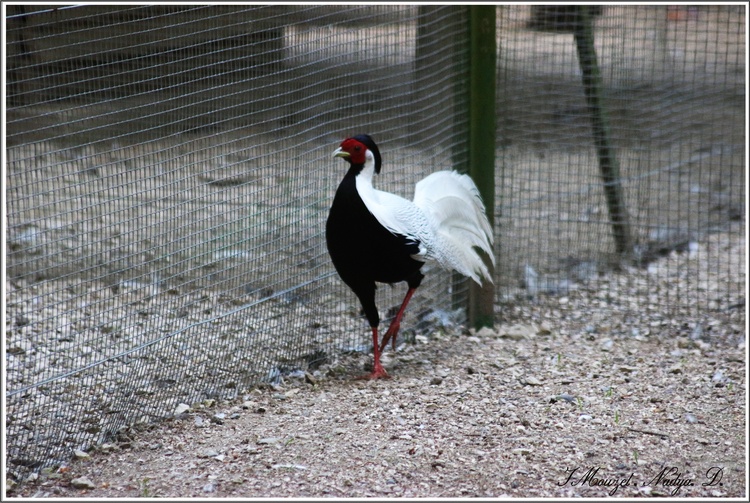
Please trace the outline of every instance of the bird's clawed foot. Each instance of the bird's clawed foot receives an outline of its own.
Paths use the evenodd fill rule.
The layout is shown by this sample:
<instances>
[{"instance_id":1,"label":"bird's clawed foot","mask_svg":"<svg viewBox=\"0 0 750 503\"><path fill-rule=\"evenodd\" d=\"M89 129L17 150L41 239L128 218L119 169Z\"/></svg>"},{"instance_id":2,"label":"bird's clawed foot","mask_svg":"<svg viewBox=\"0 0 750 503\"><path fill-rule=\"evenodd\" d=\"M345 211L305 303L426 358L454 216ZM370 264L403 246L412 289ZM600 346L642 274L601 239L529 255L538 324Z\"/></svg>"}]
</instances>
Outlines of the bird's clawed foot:
<instances>
[{"instance_id":1,"label":"bird's clawed foot","mask_svg":"<svg viewBox=\"0 0 750 503\"><path fill-rule=\"evenodd\" d=\"M381 365L377 365L373 371L369 374L362 375L355 378L357 380L365 380L386 379L390 379L391 377L385 370Z\"/></svg>"},{"instance_id":2,"label":"bird's clawed foot","mask_svg":"<svg viewBox=\"0 0 750 503\"><path fill-rule=\"evenodd\" d=\"M396 347L396 343L397 337L400 327L400 323L394 320L394 321L389 327L387 331L384 335L381 343L379 349L382 352L390 339L392 344L392 348L395 352Z\"/></svg>"}]
</instances>

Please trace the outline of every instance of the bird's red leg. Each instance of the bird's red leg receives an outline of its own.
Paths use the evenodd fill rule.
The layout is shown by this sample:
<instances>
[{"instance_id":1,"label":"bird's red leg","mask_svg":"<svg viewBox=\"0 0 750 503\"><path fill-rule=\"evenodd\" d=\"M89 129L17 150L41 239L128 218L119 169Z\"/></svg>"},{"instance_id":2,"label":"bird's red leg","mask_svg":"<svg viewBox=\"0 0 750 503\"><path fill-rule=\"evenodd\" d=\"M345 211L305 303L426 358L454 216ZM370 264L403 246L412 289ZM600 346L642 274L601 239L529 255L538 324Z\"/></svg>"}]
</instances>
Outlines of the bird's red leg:
<instances>
[{"instance_id":1,"label":"bird's red leg","mask_svg":"<svg viewBox=\"0 0 750 503\"><path fill-rule=\"evenodd\" d=\"M377 379L389 379L390 377L382 366L380 359L381 350L378 343L378 336L377 327L372 327L373 343L374 358L373 371L369 374L357 377L356 379L368 380Z\"/></svg>"},{"instance_id":2,"label":"bird's red leg","mask_svg":"<svg viewBox=\"0 0 750 503\"><path fill-rule=\"evenodd\" d=\"M416 290L416 288L409 288L405 296L401 306L397 314L391 323L383 338L380 348L381 353L390 339L392 342L392 349L395 350L397 337L400 326L400 322L404 314L406 308L412 296Z\"/></svg>"}]
</instances>

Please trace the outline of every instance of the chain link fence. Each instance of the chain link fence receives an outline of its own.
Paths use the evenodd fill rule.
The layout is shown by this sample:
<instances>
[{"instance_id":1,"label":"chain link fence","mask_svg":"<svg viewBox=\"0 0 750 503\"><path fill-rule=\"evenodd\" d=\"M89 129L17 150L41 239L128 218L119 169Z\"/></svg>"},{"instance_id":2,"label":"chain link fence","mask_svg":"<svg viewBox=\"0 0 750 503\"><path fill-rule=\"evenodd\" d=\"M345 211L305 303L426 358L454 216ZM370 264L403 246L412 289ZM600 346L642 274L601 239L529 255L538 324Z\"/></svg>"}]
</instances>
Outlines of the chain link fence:
<instances>
[{"instance_id":1,"label":"chain link fence","mask_svg":"<svg viewBox=\"0 0 750 503\"><path fill-rule=\"evenodd\" d=\"M344 168L329 157L344 137L366 131L376 139L385 158L379 188L408 196L419 179L432 171L466 165L466 8L459 6L30 6L4 5L7 59L6 176L6 467L12 478L68 460L73 452L112 439L123 428L172 416L178 404L237 397L254 385L326 365L341 351L369 352L371 339L358 302L333 272L323 237L328 207ZM712 310L744 306L745 269L731 236L745 236L745 7L606 6L591 13L612 143L616 151L635 246L628 262L616 252L606 208L569 14L536 6L498 6L497 269L498 317L508 305L531 302L540 295L565 295L596 281L611 281L613 308ZM434 269L416 295L403 327L406 339L463 322L466 291L448 275ZM737 282L716 282L702 259L684 269L670 268L670 255L705 254ZM400 305L403 289L379 289L381 310ZM643 280L643 296L619 300L618 284ZM666 278L674 288L653 289Z\"/></svg>"}]
</instances>

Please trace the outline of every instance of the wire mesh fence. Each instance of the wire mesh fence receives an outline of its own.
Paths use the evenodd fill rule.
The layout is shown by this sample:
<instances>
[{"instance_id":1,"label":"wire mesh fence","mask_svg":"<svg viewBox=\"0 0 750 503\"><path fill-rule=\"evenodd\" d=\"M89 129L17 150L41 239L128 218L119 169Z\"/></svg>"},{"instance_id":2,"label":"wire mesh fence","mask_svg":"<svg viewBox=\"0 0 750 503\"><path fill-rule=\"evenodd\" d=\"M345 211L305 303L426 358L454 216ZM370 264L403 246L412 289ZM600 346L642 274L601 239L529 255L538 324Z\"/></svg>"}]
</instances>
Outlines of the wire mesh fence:
<instances>
[{"instance_id":1,"label":"wire mesh fence","mask_svg":"<svg viewBox=\"0 0 750 503\"><path fill-rule=\"evenodd\" d=\"M466 25L461 8L280 6L96 6L47 9L15 6L6 11L8 49L7 174L7 415L8 463L13 472L64 461L73 452L110 438L123 426L170 416L178 403L194 403L210 398L231 398L254 384L300 369L314 370L336 350L369 350L369 331L359 315L359 304L335 276L322 237L330 200L345 170L330 155L344 137L366 131L378 140L386 162L379 186L406 195L417 180L434 169L449 168L461 142L462 109L451 83L460 79ZM417 320L430 324L430 313L451 312L455 296L450 279L435 274L423 285L416 306ZM399 305L403 291L382 288L380 306Z\"/></svg>"},{"instance_id":2,"label":"wire mesh fence","mask_svg":"<svg viewBox=\"0 0 750 503\"><path fill-rule=\"evenodd\" d=\"M177 404L239 396L251 386L300 370L313 371L339 351L370 351L370 336L357 300L334 275L322 233L329 205L343 171L329 156L344 137L364 131L374 136L385 158L379 187L408 197L415 182L431 171L466 165L466 8L459 6L181 6L6 6L7 90L6 145L6 461L11 477L68 460L72 452L108 440L125 426L172 416ZM644 296L622 302L628 309L723 309L744 303L744 261L729 236L745 235L745 7L606 6L591 13L612 141L616 149L634 238L633 260L625 263L615 251L568 14L527 6L499 6L498 11L497 293L500 306L527 302L542 294L564 294L593 282L610 281L615 300L619 282L644 281ZM403 327L406 336L462 321L465 290L435 270L418 291ZM679 271L663 260L673 254L704 254L737 281L718 283L702 259ZM399 305L403 290L380 288L380 308ZM652 291L651 284L674 277L674 288Z\"/></svg>"},{"instance_id":3,"label":"wire mesh fence","mask_svg":"<svg viewBox=\"0 0 750 503\"><path fill-rule=\"evenodd\" d=\"M576 6L499 7L498 14L499 59L498 122L498 217L500 296L510 301L543 293L566 293L600 276L603 272L626 267L622 281L636 281L635 269L646 269L645 297L634 301L634 311L649 306L667 313L675 309L718 309L744 302L744 251L732 246L744 238L746 185L745 132L745 6L607 6L590 9L610 142L619 163L620 179L633 237L633 260L630 269L617 253L600 170L601 159L592 136L591 113L586 101L574 31ZM682 253L706 258L713 266L696 259L680 272L658 260ZM719 268L736 281L720 284L712 279ZM659 292L653 287L664 280L673 287Z\"/></svg>"}]
</instances>

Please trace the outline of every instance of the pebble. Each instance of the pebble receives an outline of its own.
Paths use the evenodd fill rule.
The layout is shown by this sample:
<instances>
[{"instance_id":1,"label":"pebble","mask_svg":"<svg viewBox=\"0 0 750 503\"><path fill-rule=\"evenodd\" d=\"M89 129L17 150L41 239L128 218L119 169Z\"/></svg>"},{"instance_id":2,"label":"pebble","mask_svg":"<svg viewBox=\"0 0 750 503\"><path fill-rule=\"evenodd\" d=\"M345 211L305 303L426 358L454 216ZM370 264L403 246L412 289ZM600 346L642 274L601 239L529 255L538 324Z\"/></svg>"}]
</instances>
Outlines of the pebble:
<instances>
[{"instance_id":1,"label":"pebble","mask_svg":"<svg viewBox=\"0 0 750 503\"><path fill-rule=\"evenodd\" d=\"M551 327L547 321L543 321L538 328L537 333L539 335L550 335L551 333Z\"/></svg>"},{"instance_id":2,"label":"pebble","mask_svg":"<svg viewBox=\"0 0 750 503\"><path fill-rule=\"evenodd\" d=\"M74 456L78 459L90 459L90 455L87 453L81 450L76 449L75 451L74 449Z\"/></svg>"},{"instance_id":3,"label":"pebble","mask_svg":"<svg viewBox=\"0 0 750 503\"><path fill-rule=\"evenodd\" d=\"M75 478L71 480L71 484L74 488L81 489L95 489L96 487L94 483L88 478L84 476L84 477Z\"/></svg>"},{"instance_id":4,"label":"pebble","mask_svg":"<svg viewBox=\"0 0 750 503\"><path fill-rule=\"evenodd\" d=\"M488 327L482 327L476 332L476 336L480 338L492 337L496 337L498 335L492 328Z\"/></svg>"},{"instance_id":5,"label":"pebble","mask_svg":"<svg viewBox=\"0 0 750 503\"><path fill-rule=\"evenodd\" d=\"M306 466L297 464L290 464L286 463L288 464L276 464L272 465L272 469L289 469L302 470L306 470L307 468Z\"/></svg>"},{"instance_id":6,"label":"pebble","mask_svg":"<svg viewBox=\"0 0 750 503\"><path fill-rule=\"evenodd\" d=\"M569 394L568 394L562 393L564 394L557 395L556 399L557 398L562 399L570 403L575 403L575 397Z\"/></svg>"},{"instance_id":7,"label":"pebble","mask_svg":"<svg viewBox=\"0 0 750 503\"><path fill-rule=\"evenodd\" d=\"M522 385L523 384L531 386L540 386L543 384L540 380L533 376L528 376L523 379Z\"/></svg>"},{"instance_id":8,"label":"pebble","mask_svg":"<svg viewBox=\"0 0 750 503\"><path fill-rule=\"evenodd\" d=\"M515 324L509 327L501 327L497 333L500 338L504 338L516 341L533 338L535 335L535 330L530 326L519 324Z\"/></svg>"},{"instance_id":9,"label":"pebble","mask_svg":"<svg viewBox=\"0 0 750 503\"><path fill-rule=\"evenodd\" d=\"M178 416L187 412L191 410L190 406L184 403L179 403L181 404L178 404L174 411L174 416Z\"/></svg>"},{"instance_id":10,"label":"pebble","mask_svg":"<svg viewBox=\"0 0 750 503\"><path fill-rule=\"evenodd\" d=\"M202 450L197 453L197 457L200 458L212 458L218 456L219 456L219 452L211 448L207 448Z\"/></svg>"}]
</instances>

